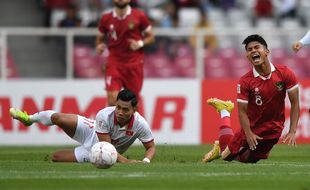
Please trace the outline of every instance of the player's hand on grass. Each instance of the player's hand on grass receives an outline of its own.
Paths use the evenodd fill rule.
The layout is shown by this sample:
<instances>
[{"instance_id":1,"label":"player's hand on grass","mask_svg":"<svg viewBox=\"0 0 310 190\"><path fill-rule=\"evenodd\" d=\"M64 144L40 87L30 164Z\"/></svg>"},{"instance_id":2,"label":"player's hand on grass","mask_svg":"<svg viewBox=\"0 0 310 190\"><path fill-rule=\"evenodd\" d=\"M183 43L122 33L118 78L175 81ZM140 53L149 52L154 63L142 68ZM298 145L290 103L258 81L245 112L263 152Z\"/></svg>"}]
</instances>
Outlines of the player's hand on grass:
<instances>
[{"instance_id":1,"label":"player's hand on grass","mask_svg":"<svg viewBox=\"0 0 310 190\"><path fill-rule=\"evenodd\" d=\"M288 132L283 138L282 143L285 143L292 146L296 146L296 137L294 132Z\"/></svg>"},{"instance_id":2,"label":"player's hand on grass","mask_svg":"<svg viewBox=\"0 0 310 190\"><path fill-rule=\"evenodd\" d=\"M250 133L246 134L246 139L249 146L250 150L255 150L257 145L258 145L258 140L262 140L263 138L257 135L252 132L248 132Z\"/></svg>"},{"instance_id":3,"label":"player's hand on grass","mask_svg":"<svg viewBox=\"0 0 310 190\"><path fill-rule=\"evenodd\" d=\"M98 54L102 54L104 51L106 47L107 46L103 43L99 43L101 44L97 44L96 49L96 50Z\"/></svg>"}]
</instances>

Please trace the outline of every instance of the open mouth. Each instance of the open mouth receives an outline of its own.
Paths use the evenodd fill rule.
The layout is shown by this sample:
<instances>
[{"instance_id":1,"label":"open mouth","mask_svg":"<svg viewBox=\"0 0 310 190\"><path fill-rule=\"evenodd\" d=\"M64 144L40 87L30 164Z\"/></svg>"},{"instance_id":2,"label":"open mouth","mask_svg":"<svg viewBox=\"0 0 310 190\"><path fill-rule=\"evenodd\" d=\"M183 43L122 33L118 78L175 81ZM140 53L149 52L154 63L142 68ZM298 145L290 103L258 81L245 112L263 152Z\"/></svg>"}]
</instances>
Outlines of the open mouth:
<instances>
[{"instance_id":1,"label":"open mouth","mask_svg":"<svg viewBox=\"0 0 310 190\"><path fill-rule=\"evenodd\" d=\"M252 59L255 63L255 61L259 61L260 59L260 55L258 54L254 54L252 55Z\"/></svg>"}]
</instances>

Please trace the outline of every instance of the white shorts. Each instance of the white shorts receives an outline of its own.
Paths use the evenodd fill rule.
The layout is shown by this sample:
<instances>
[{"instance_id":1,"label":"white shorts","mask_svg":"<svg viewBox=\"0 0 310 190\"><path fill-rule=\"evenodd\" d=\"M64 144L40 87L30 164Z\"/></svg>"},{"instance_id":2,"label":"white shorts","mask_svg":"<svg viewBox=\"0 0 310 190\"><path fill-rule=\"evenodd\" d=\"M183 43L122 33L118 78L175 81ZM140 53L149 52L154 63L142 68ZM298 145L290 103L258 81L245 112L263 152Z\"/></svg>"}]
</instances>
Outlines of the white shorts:
<instances>
[{"instance_id":1,"label":"white shorts","mask_svg":"<svg viewBox=\"0 0 310 190\"><path fill-rule=\"evenodd\" d=\"M95 143L99 142L98 139L97 135L95 131L95 120L89 119L78 115L78 121L76 130L75 134L72 138L81 144L81 146L75 148L74 152L77 162L89 162L89 156L91 148Z\"/></svg>"}]
</instances>

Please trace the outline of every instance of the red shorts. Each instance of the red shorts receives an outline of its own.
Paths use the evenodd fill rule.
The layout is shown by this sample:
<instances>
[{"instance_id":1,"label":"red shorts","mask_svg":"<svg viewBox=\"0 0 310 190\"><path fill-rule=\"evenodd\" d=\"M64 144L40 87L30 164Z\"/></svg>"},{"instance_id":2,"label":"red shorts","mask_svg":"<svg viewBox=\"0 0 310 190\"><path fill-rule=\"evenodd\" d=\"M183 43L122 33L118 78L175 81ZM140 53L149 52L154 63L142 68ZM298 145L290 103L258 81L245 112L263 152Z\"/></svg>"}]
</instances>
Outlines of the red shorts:
<instances>
[{"instance_id":1,"label":"red shorts","mask_svg":"<svg viewBox=\"0 0 310 190\"><path fill-rule=\"evenodd\" d=\"M258 144L255 150L250 150L246 140L245 134L240 131L239 132L235 133L228 145L228 147L231 153L232 154L228 156L230 161L231 160L236 159L236 157L241 155L242 156L241 154L247 154L246 156L252 160L257 161L261 159L267 159L269 155L269 153L273 147L278 141L279 140L278 138L274 139L258 140Z\"/></svg>"},{"instance_id":2,"label":"red shorts","mask_svg":"<svg viewBox=\"0 0 310 190\"><path fill-rule=\"evenodd\" d=\"M138 96L142 88L144 75L143 70L143 65L139 64L138 65L127 67L119 67L111 66L107 65L106 69L105 78L105 82L106 90L109 91L118 91L124 88L128 89L135 93Z\"/></svg>"}]
</instances>

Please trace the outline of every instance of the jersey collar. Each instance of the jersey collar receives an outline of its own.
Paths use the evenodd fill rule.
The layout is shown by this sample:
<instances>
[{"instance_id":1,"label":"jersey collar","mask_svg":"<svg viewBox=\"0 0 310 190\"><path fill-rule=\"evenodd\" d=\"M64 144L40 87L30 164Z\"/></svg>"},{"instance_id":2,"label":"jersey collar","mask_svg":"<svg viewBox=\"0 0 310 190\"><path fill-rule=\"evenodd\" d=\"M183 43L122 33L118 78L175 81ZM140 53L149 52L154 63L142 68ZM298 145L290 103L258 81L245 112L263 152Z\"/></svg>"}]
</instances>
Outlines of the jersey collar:
<instances>
[{"instance_id":1,"label":"jersey collar","mask_svg":"<svg viewBox=\"0 0 310 190\"><path fill-rule=\"evenodd\" d=\"M115 7L113 10L113 14L112 12L113 17L115 17L121 20L125 19L127 16L131 14L132 10L132 9L128 4L127 10L123 17L121 17L117 16Z\"/></svg>"},{"instance_id":2,"label":"jersey collar","mask_svg":"<svg viewBox=\"0 0 310 190\"><path fill-rule=\"evenodd\" d=\"M275 70L275 69L274 65L270 62L271 72L267 77L261 76L255 69L255 67L253 67L253 74L255 78L258 77L259 77L263 80L267 80L271 78L272 72L276 71Z\"/></svg>"}]
</instances>

